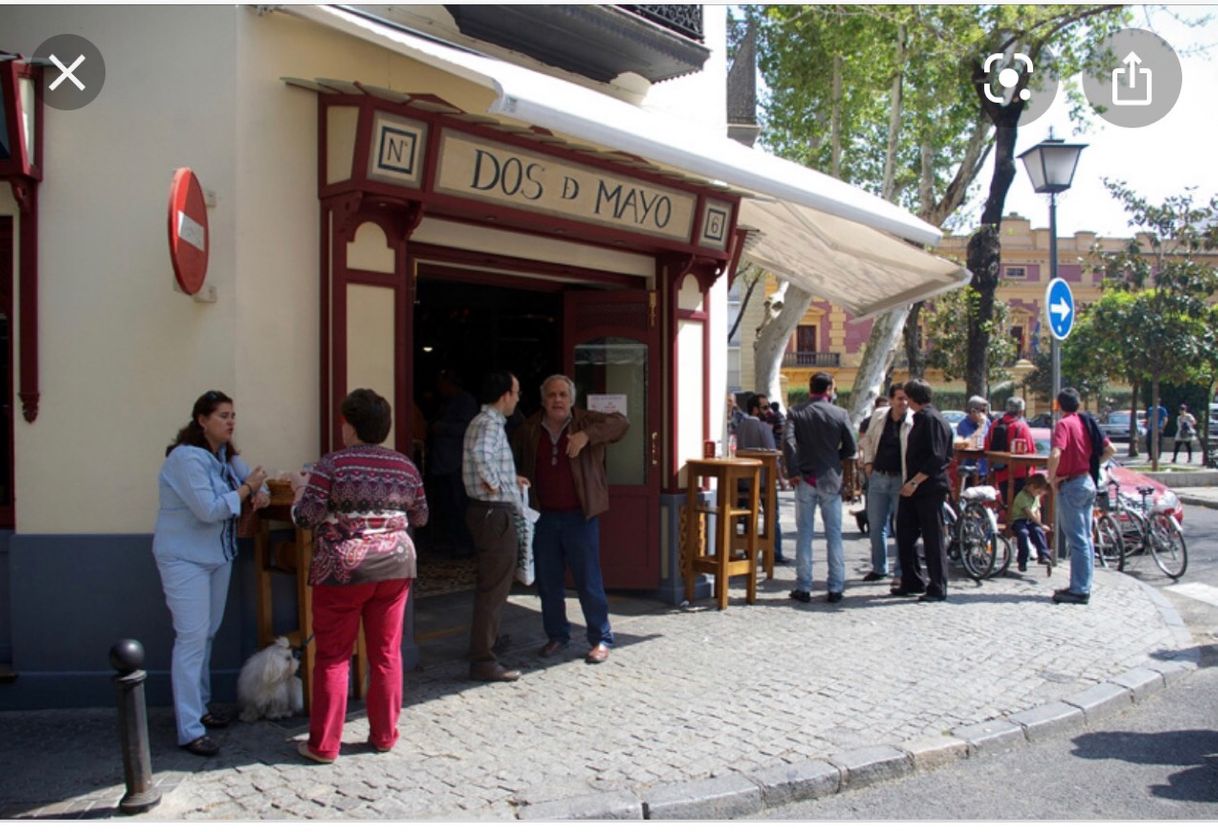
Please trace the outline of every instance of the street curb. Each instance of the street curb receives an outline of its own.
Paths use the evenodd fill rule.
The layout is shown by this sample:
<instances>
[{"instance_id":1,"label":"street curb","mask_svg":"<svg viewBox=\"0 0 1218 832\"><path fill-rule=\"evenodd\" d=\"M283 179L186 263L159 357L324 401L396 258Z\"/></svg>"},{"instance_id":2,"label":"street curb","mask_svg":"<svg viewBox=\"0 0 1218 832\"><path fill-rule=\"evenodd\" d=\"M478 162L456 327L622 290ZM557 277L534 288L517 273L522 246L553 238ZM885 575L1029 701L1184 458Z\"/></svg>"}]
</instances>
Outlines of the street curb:
<instances>
[{"instance_id":1,"label":"street curb","mask_svg":"<svg viewBox=\"0 0 1218 832\"><path fill-rule=\"evenodd\" d=\"M1218 499L1191 495L1177 491L1177 496L1182 504L1213 509L1218 509Z\"/></svg>"},{"instance_id":2,"label":"street curb","mask_svg":"<svg viewBox=\"0 0 1218 832\"><path fill-rule=\"evenodd\" d=\"M967 759L981 758L1073 731L1129 709L1196 669L1200 662L1200 651L1171 601L1155 588L1126 575L1139 584L1151 599L1176 642L1175 648L1151 653L1151 660L1077 693L999 718L956 728L949 733L929 735L893 745L866 746L823 758L800 760L763 769L652 787L640 799L631 792L617 792L553 801L519 808L517 818L530 820L553 819L589 820L594 819L639 818L639 814L608 814L641 805L643 818L672 820L733 818L798 801L811 800L896 779Z\"/></svg>"}]
</instances>

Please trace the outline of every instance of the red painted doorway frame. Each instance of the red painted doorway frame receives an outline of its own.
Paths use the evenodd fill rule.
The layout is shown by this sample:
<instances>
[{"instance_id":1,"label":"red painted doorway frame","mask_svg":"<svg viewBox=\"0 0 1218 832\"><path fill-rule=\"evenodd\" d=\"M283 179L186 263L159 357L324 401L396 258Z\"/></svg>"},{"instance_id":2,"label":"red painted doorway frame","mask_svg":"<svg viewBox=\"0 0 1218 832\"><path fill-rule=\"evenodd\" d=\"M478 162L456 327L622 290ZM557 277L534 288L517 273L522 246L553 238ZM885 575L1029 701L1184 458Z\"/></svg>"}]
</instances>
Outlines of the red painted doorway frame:
<instances>
[{"instance_id":1,"label":"red painted doorway frame","mask_svg":"<svg viewBox=\"0 0 1218 832\"><path fill-rule=\"evenodd\" d=\"M617 336L638 341L647 347L646 406L640 414L638 403L628 402L627 418L642 430L645 456L643 484L634 485L610 485L610 510L600 517L600 560L605 587L617 589L654 589L660 585L660 520L662 384L659 331L649 317L649 292L642 290L608 291L571 288L564 293L563 336L564 369L567 375L575 379L575 349L577 345L597 338ZM576 399L582 407L588 393L611 393L619 391L579 389Z\"/></svg>"}]
</instances>

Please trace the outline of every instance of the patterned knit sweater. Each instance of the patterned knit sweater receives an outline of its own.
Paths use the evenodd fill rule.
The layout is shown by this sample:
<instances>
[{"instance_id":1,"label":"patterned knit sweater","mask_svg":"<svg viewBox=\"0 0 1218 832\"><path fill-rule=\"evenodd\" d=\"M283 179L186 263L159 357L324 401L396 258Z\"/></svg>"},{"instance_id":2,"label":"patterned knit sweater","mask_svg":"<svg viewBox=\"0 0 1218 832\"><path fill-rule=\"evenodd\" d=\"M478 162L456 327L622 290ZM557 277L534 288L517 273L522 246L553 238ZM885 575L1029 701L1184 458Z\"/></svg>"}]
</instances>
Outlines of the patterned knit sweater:
<instances>
[{"instance_id":1,"label":"patterned knit sweater","mask_svg":"<svg viewBox=\"0 0 1218 832\"><path fill-rule=\"evenodd\" d=\"M427 524L428 508L419 471L405 455L379 445L356 445L326 455L317 463L291 511L295 524L315 531L314 549L309 578L309 585L344 585L416 577L416 552L407 528Z\"/></svg>"}]
</instances>

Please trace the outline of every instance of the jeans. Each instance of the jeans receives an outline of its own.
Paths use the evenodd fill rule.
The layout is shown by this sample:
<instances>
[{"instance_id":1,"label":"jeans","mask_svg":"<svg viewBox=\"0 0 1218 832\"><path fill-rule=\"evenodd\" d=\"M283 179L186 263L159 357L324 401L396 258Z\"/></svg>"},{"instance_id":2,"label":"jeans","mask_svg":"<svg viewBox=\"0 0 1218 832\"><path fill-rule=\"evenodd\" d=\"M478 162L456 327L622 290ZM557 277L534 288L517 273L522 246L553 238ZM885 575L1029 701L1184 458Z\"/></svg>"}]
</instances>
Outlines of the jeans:
<instances>
[{"instance_id":1,"label":"jeans","mask_svg":"<svg viewBox=\"0 0 1218 832\"><path fill-rule=\"evenodd\" d=\"M171 681L179 746L187 744L207 733L200 721L210 701L210 656L214 637L221 624L231 575L231 561L220 564L201 564L170 557L156 559L175 632L171 663Z\"/></svg>"},{"instance_id":2,"label":"jeans","mask_svg":"<svg viewBox=\"0 0 1218 832\"><path fill-rule=\"evenodd\" d=\"M1049 549L1045 533L1040 526L1026 519L1017 519L1011 525L1016 536L1018 549L1018 563L1021 567L1026 565L1029 559L1029 542L1034 546L1039 557L1048 557Z\"/></svg>"},{"instance_id":3,"label":"jeans","mask_svg":"<svg viewBox=\"0 0 1218 832\"><path fill-rule=\"evenodd\" d=\"M1083 474L1061 484L1058 489L1056 504L1057 519L1070 554L1071 571L1069 589L1072 593L1086 596L1090 594L1094 567L1094 554L1091 535L1092 512L1096 494L1095 486L1089 474Z\"/></svg>"},{"instance_id":4,"label":"jeans","mask_svg":"<svg viewBox=\"0 0 1218 832\"><path fill-rule=\"evenodd\" d=\"M899 493L903 481L900 474L887 474L873 471L867 482L867 515L871 548L872 571L879 575L888 575L888 538L894 532ZM893 575L898 578L901 574L900 559L894 558L895 565Z\"/></svg>"},{"instance_id":5,"label":"jeans","mask_svg":"<svg viewBox=\"0 0 1218 832\"><path fill-rule=\"evenodd\" d=\"M536 525L533 547L535 559L535 577L542 608L542 624L549 640L565 643L570 640L570 625L566 615L565 570L570 570L585 620L587 639L591 647L603 643L612 647L614 640L608 617L608 605L599 562L599 518L586 519L580 510L564 512L543 511Z\"/></svg>"},{"instance_id":6,"label":"jeans","mask_svg":"<svg viewBox=\"0 0 1218 832\"><path fill-rule=\"evenodd\" d=\"M370 743L380 749L392 748L399 738L398 721L401 711L403 682L401 648L404 613L412 582L410 578L339 586L319 585L311 590L316 657L313 672L313 696L309 716L309 749L331 760L339 755L347 707L351 659L362 620L369 665L369 685L366 703Z\"/></svg>"},{"instance_id":7,"label":"jeans","mask_svg":"<svg viewBox=\"0 0 1218 832\"><path fill-rule=\"evenodd\" d=\"M815 528L815 510L819 505L825 528L828 566L827 591L832 592L842 592L844 588L845 572L842 538L842 502L840 488L826 488L822 485L811 486L801 478L796 489L796 515L797 535L796 558L796 589L806 592L811 592L813 582L812 571L812 544Z\"/></svg>"}]
</instances>

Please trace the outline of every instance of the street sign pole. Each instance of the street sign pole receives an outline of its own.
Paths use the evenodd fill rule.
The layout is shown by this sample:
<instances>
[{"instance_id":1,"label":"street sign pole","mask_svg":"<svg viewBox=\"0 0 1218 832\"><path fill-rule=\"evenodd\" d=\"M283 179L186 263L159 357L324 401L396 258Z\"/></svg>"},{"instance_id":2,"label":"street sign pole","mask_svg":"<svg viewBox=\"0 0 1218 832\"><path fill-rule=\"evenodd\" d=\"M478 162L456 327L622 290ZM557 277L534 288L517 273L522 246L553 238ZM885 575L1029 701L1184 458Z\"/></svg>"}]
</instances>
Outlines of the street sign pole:
<instances>
[{"instance_id":1,"label":"street sign pole","mask_svg":"<svg viewBox=\"0 0 1218 832\"><path fill-rule=\"evenodd\" d=\"M1057 336L1056 328L1052 324L1052 312L1050 309L1051 367L1051 389L1052 393L1051 412L1051 431L1055 429L1060 417L1060 412L1057 400L1061 387L1061 375L1060 340ZM1050 268L1050 286L1058 277L1057 239L1056 220L1056 193L1050 193L1050 237L1049 246ZM1064 551L1064 539L1060 523L1057 518L1056 503L1057 494L1053 494L1055 500L1053 559L1055 563ZM1046 309L1050 308L1047 302Z\"/></svg>"}]
</instances>

